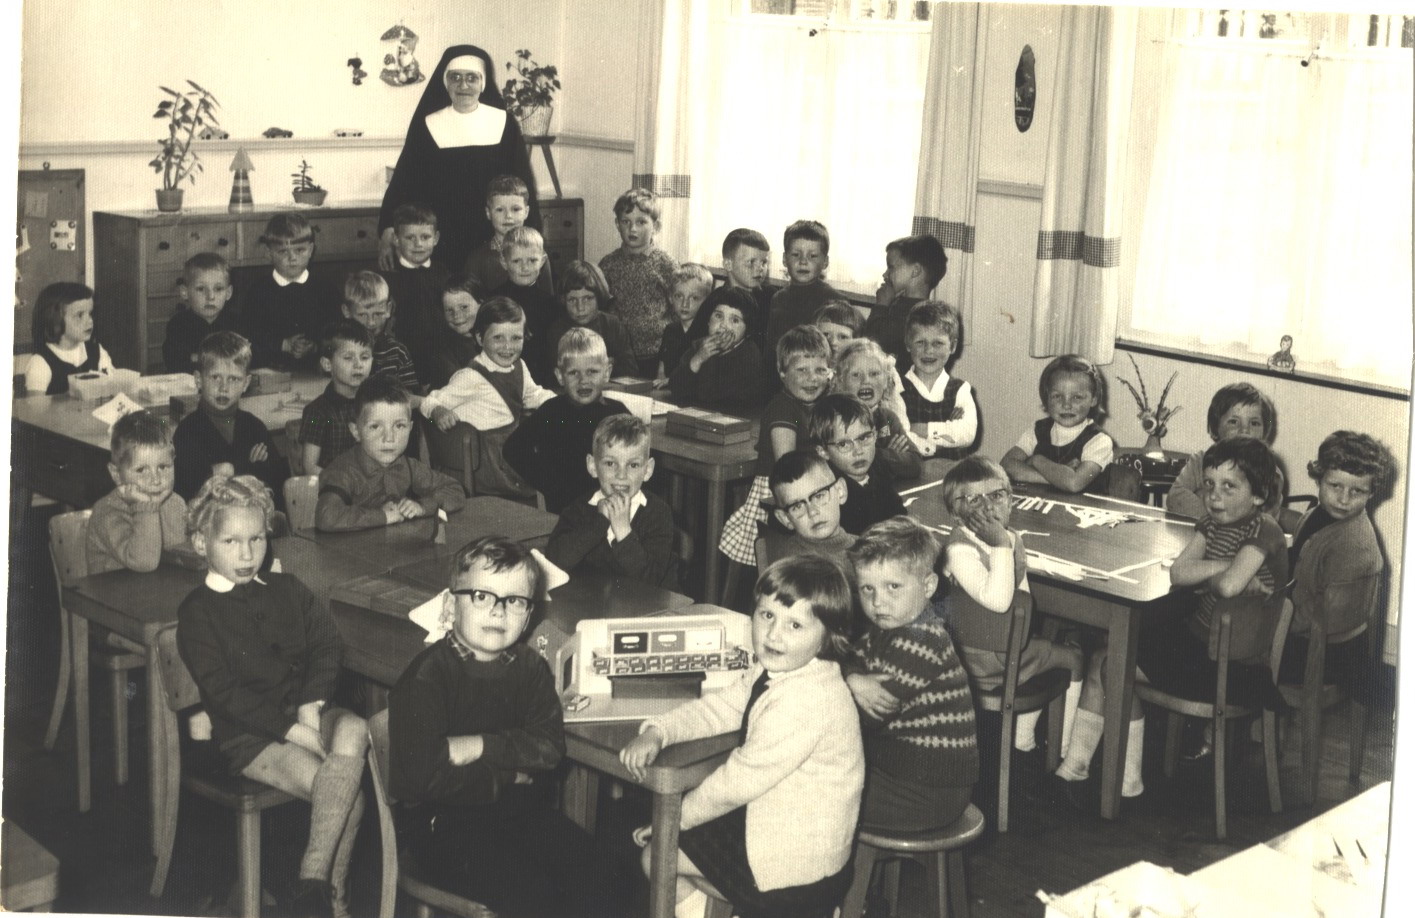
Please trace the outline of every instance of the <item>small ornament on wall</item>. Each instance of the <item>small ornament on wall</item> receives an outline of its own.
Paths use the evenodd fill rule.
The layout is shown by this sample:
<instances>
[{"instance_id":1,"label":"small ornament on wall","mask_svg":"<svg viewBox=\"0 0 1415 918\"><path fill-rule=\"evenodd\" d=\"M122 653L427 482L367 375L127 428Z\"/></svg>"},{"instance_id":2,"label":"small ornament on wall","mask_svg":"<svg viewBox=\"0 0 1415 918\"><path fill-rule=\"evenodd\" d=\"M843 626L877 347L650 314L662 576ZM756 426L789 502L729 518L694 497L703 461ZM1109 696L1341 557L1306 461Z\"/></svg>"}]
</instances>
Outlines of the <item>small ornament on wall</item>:
<instances>
[{"instance_id":1,"label":"small ornament on wall","mask_svg":"<svg viewBox=\"0 0 1415 918\"><path fill-rule=\"evenodd\" d=\"M1019 132L1025 133L1032 124L1036 95L1035 57L1030 45L1025 45L1020 55L1015 74L1014 97L1014 111L1015 123Z\"/></svg>"},{"instance_id":2,"label":"small ornament on wall","mask_svg":"<svg viewBox=\"0 0 1415 918\"><path fill-rule=\"evenodd\" d=\"M422 82L425 78L415 57L415 52L419 37L410 29L400 23L383 33L380 39L388 48L384 56L380 78L390 86L406 86Z\"/></svg>"},{"instance_id":3,"label":"small ornament on wall","mask_svg":"<svg viewBox=\"0 0 1415 918\"><path fill-rule=\"evenodd\" d=\"M348 59L346 65L352 70L352 85L357 86L362 85L363 79L368 76L367 72L362 69L362 59L357 55Z\"/></svg>"},{"instance_id":4,"label":"small ornament on wall","mask_svg":"<svg viewBox=\"0 0 1415 918\"><path fill-rule=\"evenodd\" d=\"M1284 335L1280 340L1280 348L1267 361L1267 368L1278 371L1295 373L1295 359L1292 353L1293 339L1290 335Z\"/></svg>"}]
</instances>

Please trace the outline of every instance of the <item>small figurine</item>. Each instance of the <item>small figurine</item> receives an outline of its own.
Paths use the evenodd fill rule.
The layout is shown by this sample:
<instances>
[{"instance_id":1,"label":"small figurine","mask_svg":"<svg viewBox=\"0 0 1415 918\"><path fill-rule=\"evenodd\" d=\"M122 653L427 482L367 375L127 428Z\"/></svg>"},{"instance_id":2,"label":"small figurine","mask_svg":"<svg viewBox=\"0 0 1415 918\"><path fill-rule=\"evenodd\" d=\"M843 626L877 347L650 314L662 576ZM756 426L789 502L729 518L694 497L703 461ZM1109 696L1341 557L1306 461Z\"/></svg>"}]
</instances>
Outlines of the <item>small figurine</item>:
<instances>
[{"instance_id":1,"label":"small figurine","mask_svg":"<svg viewBox=\"0 0 1415 918\"><path fill-rule=\"evenodd\" d=\"M1280 349L1267 360L1268 369L1285 372L1295 373L1295 359L1292 354L1293 338L1289 335L1284 335L1280 340Z\"/></svg>"},{"instance_id":2,"label":"small figurine","mask_svg":"<svg viewBox=\"0 0 1415 918\"><path fill-rule=\"evenodd\" d=\"M352 69L352 81L353 85L357 86L361 85L363 80L368 74L362 68L362 61L360 57L356 56L347 60L346 65Z\"/></svg>"}]
</instances>

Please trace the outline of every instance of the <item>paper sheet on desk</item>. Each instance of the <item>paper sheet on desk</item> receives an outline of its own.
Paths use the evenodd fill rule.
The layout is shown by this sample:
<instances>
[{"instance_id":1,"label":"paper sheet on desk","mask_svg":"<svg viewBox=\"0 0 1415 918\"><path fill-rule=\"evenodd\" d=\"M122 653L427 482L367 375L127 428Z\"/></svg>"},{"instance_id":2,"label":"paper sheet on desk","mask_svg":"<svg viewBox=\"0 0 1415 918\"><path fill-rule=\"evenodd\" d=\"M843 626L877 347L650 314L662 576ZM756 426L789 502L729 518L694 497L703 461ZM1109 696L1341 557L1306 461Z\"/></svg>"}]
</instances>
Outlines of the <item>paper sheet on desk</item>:
<instances>
[{"instance_id":1,"label":"paper sheet on desk","mask_svg":"<svg viewBox=\"0 0 1415 918\"><path fill-rule=\"evenodd\" d=\"M443 618L445 599L449 594L449 590L444 590L408 612L410 620L428 632L425 638L425 643L430 644L440 640L452 626L451 620ZM548 559L537 548L530 551L540 566L545 580L545 593L549 592L568 582L569 578L568 574Z\"/></svg>"},{"instance_id":2,"label":"paper sheet on desk","mask_svg":"<svg viewBox=\"0 0 1415 918\"><path fill-rule=\"evenodd\" d=\"M117 420L132 412L144 410L143 406L134 401L125 394L120 392L91 413L92 415L111 429Z\"/></svg>"},{"instance_id":3,"label":"paper sheet on desk","mask_svg":"<svg viewBox=\"0 0 1415 918\"><path fill-rule=\"evenodd\" d=\"M620 401L634 415L647 423L655 416L666 415L674 406L656 400L648 396L625 392L611 392L605 397Z\"/></svg>"}]
</instances>

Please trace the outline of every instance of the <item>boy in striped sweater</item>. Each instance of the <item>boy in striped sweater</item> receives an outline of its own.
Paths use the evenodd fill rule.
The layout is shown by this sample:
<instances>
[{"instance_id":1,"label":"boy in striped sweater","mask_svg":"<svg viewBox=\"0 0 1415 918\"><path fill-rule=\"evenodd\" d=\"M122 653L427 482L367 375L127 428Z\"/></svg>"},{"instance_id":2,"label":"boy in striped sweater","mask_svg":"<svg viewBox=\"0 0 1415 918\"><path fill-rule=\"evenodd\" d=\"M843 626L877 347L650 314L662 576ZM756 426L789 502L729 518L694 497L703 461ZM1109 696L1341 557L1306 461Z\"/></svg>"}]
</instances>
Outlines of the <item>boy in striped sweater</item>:
<instances>
[{"instance_id":1,"label":"boy in striped sweater","mask_svg":"<svg viewBox=\"0 0 1415 918\"><path fill-rule=\"evenodd\" d=\"M939 542L929 530L902 515L871 526L848 552L862 609L870 622L846 664L846 680L860 711L868 769L860 826L897 830L925 830L945 827L965 811L980 771L973 701L966 673L942 619L942 607L930 601L938 583Z\"/></svg>"}]
</instances>

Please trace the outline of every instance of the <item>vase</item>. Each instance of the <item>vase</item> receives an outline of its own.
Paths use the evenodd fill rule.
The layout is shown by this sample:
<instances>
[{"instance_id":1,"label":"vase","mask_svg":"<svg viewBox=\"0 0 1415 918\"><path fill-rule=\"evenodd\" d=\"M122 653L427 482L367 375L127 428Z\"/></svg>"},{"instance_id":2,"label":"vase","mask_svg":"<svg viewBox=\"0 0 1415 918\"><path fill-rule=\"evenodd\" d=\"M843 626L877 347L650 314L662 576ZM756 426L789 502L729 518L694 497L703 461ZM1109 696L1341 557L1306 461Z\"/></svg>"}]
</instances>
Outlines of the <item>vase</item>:
<instances>
[{"instance_id":1,"label":"vase","mask_svg":"<svg viewBox=\"0 0 1415 918\"><path fill-rule=\"evenodd\" d=\"M323 189L317 190L294 190L292 193L297 204L316 207L322 206L327 195L327 190Z\"/></svg>"},{"instance_id":2,"label":"vase","mask_svg":"<svg viewBox=\"0 0 1415 918\"><path fill-rule=\"evenodd\" d=\"M1141 451L1145 456L1157 458L1163 458L1164 454L1161 437L1155 434L1151 434L1147 439Z\"/></svg>"},{"instance_id":3,"label":"vase","mask_svg":"<svg viewBox=\"0 0 1415 918\"><path fill-rule=\"evenodd\" d=\"M157 209L161 212L176 212L181 210L183 199L184 189L178 188L171 189L156 189Z\"/></svg>"},{"instance_id":4,"label":"vase","mask_svg":"<svg viewBox=\"0 0 1415 918\"><path fill-rule=\"evenodd\" d=\"M519 121L523 136L527 138L548 136L550 123L553 113L553 105L544 105L525 109Z\"/></svg>"}]
</instances>

